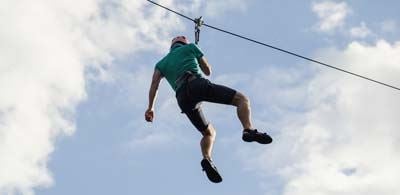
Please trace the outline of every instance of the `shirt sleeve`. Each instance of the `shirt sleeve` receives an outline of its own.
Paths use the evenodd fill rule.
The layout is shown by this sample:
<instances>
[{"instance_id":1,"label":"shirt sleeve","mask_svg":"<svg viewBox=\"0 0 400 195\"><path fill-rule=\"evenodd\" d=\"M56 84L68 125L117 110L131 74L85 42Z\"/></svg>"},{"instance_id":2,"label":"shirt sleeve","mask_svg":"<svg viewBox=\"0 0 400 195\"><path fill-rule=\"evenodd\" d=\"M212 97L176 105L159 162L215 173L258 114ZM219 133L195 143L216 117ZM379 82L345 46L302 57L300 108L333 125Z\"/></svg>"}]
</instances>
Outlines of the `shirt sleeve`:
<instances>
[{"instance_id":1,"label":"shirt sleeve","mask_svg":"<svg viewBox=\"0 0 400 195\"><path fill-rule=\"evenodd\" d=\"M160 63L159 62L157 63L156 64L154 68L160 70Z\"/></svg>"},{"instance_id":2,"label":"shirt sleeve","mask_svg":"<svg viewBox=\"0 0 400 195\"><path fill-rule=\"evenodd\" d=\"M162 74L163 74L162 71L163 73L162 67L162 63L160 60L155 66L154 68L160 71L161 73Z\"/></svg>"},{"instance_id":3,"label":"shirt sleeve","mask_svg":"<svg viewBox=\"0 0 400 195\"><path fill-rule=\"evenodd\" d=\"M192 45L191 43L193 53L196 58L198 59L204 56L203 52L201 50L197 45L192 43Z\"/></svg>"}]
</instances>

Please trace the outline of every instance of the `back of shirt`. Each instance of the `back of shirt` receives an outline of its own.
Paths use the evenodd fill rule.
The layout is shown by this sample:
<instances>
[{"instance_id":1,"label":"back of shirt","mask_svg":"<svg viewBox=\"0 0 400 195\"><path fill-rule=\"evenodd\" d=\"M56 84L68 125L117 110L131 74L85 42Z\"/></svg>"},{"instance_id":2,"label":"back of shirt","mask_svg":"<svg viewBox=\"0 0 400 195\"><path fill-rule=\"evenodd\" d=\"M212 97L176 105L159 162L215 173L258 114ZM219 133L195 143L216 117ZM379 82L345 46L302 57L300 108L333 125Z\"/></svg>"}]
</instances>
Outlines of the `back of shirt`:
<instances>
[{"instance_id":1,"label":"back of shirt","mask_svg":"<svg viewBox=\"0 0 400 195\"><path fill-rule=\"evenodd\" d=\"M204 56L202 52L194 43L189 44L174 48L161 60L157 63L155 68L159 70L164 77L165 77L172 88L176 91L177 87L175 81L187 71L191 71L198 76L201 76L199 64L198 59Z\"/></svg>"}]
</instances>

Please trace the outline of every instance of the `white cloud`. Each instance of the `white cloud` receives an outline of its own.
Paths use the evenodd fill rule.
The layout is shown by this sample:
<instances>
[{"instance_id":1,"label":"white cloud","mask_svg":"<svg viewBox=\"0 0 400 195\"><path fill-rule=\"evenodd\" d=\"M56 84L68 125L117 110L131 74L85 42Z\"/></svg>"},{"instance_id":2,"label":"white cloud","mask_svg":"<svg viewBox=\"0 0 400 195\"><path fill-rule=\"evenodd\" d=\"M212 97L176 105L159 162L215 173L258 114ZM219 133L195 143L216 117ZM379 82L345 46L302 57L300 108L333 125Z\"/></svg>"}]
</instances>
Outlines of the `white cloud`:
<instances>
[{"instance_id":1,"label":"white cloud","mask_svg":"<svg viewBox=\"0 0 400 195\"><path fill-rule=\"evenodd\" d=\"M371 31L366 25L365 22L363 22L359 25L361 26L351 28L350 31L350 35L355 38L365 38L373 33Z\"/></svg>"},{"instance_id":2,"label":"white cloud","mask_svg":"<svg viewBox=\"0 0 400 195\"><path fill-rule=\"evenodd\" d=\"M228 12L244 12L247 10L248 4L252 1L230 0L221 1L219 0L206 0L208 1L200 0L193 0L189 1L179 1L179 4L175 5L175 7L179 10L183 10L183 13L187 13L186 15L190 17L195 17L204 16L204 19L207 20L207 18L215 18L223 15L227 13Z\"/></svg>"},{"instance_id":3,"label":"white cloud","mask_svg":"<svg viewBox=\"0 0 400 195\"><path fill-rule=\"evenodd\" d=\"M109 71L114 59L126 55L134 55L139 51L148 50L167 51L173 31L184 29L184 24L179 17L145 1L115 0L48 1L42 0L31 1L25 0L16 1L12 0L3 0L0 4L0 23L8 28L0 28L0 86L1 90L0 97L0 193L9 195L18 194L34 194L33 188L51 186L53 181L51 173L47 166L49 156L54 149L54 143L59 136L70 135L75 132L74 113L77 105L86 99L85 85L88 79L94 78L98 79L109 78L113 76ZM171 138L166 134L160 137L144 134L139 135L151 142L156 141L160 143ZM179 111L170 108L174 98L163 101L161 108L175 113ZM198 7L179 7L179 10L187 10L191 11L204 6L205 1L198 1ZM178 2L174 0L160 0L161 4L172 7ZM217 2L209 2L207 7L220 6ZM235 9L230 5L219 9ZM238 1L231 1L236 5L244 6ZM169 120L163 119L164 123L168 124ZM171 131L176 126L171 125ZM144 87L148 89L148 82ZM142 145L147 143L136 143Z\"/></svg>"},{"instance_id":4,"label":"white cloud","mask_svg":"<svg viewBox=\"0 0 400 195\"><path fill-rule=\"evenodd\" d=\"M147 150L150 148L156 148L165 147L169 145L170 146L178 142L177 141L177 140L181 141L180 139L181 137L176 136L175 137L176 133L170 134L170 132L161 131L163 132L155 131L151 132L150 133L148 128L146 131L135 131L136 133L130 143L129 142L129 147L133 150L141 150L145 149ZM143 123L143 121L139 122L137 123Z\"/></svg>"},{"instance_id":5,"label":"white cloud","mask_svg":"<svg viewBox=\"0 0 400 195\"><path fill-rule=\"evenodd\" d=\"M322 69L316 76L307 81L302 80L298 77L292 78L293 82L298 81L300 86L294 88L297 93L307 94L299 103L299 107L306 105L306 110L298 114L287 110L280 120L285 123L278 124L279 133L274 134L275 142L262 152L255 153L245 148L244 156L247 163L252 163L251 167L264 168L267 174L282 179L283 195L318 194L332 195L345 194L359 195L370 194L400 194L400 189L397 184L400 178L396 172L400 172L400 134L398 130L400 123L398 119L400 112L399 91L382 86L328 69ZM320 53L324 61L334 64L340 65L349 70L395 85L400 86L399 76L400 72L400 42L392 44L380 39L375 45L364 45L357 42L350 43L344 51L325 50ZM279 104L284 105L278 98L273 101L269 101L269 105ZM284 92L291 88L282 88ZM260 83L268 83L261 79ZM299 87L305 91L298 91ZM274 90L269 92L274 95ZM288 101L283 97L283 102ZM269 77L268 73L265 78Z\"/></svg>"},{"instance_id":6,"label":"white cloud","mask_svg":"<svg viewBox=\"0 0 400 195\"><path fill-rule=\"evenodd\" d=\"M144 1L100 1L94 0L72 1L22 1L4 0L0 4L0 23L8 28L0 28L0 83L1 92L0 97L0 194L33 194L33 188L50 186L53 182L51 174L47 167L49 156L54 149L54 143L57 137L64 135L71 135L75 132L74 115L76 106L86 98L85 86L86 80L85 73L102 72L111 66L114 58L146 49L155 49L160 51L168 47L171 31L180 27L180 21L176 16L169 14L160 9L149 9L148 3ZM174 1L161 1L168 4Z\"/></svg>"},{"instance_id":7,"label":"white cloud","mask_svg":"<svg viewBox=\"0 0 400 195\"><path fill-rule=\"evenodd\" d=\"M346 2L336 3L332 1L322 1L324 2L313 3L312 6L312 11L318 15L319 21L316 25L315 27L318 31L325 32L334 32L336 29L341 27L345 24L345 20L348 15L351 11L349 7Z\"/></svg>"}]
</instances>

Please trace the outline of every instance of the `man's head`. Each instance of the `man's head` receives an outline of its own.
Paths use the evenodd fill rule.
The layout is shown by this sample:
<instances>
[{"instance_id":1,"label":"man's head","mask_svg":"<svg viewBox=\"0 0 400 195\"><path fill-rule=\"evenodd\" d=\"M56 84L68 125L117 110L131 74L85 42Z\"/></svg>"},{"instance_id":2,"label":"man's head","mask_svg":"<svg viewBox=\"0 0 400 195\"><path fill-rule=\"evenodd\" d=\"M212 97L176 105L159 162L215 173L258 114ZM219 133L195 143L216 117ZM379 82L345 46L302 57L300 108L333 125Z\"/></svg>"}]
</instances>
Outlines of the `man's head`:
<instances>
[{"instance_id":1,"label":"man's head","mask_svg":"<svg viewBox=\"0 0 400 195\"><path fill-rule=\"evenodd\" d=\"M171 42L171 50L174 46L174 45L179 43L185 45L189 43L188 39L184 36L178 36L174 38L173 38Z\"/></svg>"}]
</instances>

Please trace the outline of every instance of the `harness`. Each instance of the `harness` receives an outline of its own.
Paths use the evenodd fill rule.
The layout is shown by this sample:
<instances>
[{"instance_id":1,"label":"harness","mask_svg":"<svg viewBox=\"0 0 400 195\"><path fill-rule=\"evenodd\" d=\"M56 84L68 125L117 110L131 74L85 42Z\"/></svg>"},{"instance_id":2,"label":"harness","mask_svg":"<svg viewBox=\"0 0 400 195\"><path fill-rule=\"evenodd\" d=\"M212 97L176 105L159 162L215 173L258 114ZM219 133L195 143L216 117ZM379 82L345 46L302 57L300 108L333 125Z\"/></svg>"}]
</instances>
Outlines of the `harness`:
<instances>
[{"instance_id":1,"label":"harness","mask_svg":"<svg viewBox=\"0 0 400 195\"><path fill-rule=\"evenodd\" d=\"M176 85L178 90L188 83L189 82L196 79L197 78L199 77L194 74L194 73L190 71L186 71L183 75L178 78L175 82ZM186 91L188 91L187 89Z\"/></svg>"}]
</instances>

